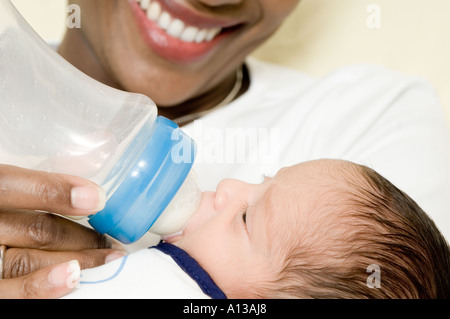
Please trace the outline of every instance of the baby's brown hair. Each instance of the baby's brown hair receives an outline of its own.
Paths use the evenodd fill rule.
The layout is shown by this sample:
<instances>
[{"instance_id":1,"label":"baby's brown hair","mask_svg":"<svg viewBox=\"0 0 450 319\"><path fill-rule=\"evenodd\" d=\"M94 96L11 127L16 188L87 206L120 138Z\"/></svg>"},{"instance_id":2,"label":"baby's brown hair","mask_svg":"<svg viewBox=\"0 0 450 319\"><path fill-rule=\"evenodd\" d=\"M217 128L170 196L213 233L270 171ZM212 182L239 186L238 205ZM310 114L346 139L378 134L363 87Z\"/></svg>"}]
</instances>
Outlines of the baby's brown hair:
<instances>
[{"instance_id":1,"label":"baby's brown hair","mask_svg":"<svg viewBox=\"0 0 450 319\"><path fill-rule=\"evenodd\" d=\"M448 244L434 223L415 201L375 171L365 166L343 161L336 161L334 170L330 171L339 182L326 186L324 192L340 199L327 205L326 209L339 211L325 221L323 227L310 232L298 234L299 240L286 250L282 271L278 275L276 282L272 283L264 295L271 298L418 298L450 298L450 252Z\"/></svg>"}]
</instances>

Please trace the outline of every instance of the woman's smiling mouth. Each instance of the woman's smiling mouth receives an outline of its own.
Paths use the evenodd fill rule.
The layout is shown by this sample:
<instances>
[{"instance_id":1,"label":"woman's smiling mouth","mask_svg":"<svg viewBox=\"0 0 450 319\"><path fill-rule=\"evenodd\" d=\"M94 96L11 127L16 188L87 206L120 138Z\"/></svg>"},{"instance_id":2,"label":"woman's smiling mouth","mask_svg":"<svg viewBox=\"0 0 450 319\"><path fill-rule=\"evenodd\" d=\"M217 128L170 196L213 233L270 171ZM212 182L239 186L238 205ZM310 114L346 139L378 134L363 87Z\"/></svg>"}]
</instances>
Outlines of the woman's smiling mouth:
<instances>
[{"instance_id":1,"label":"woman's smiling mouth","mask_svg":"<svg viewBox=\"0 0 450 319\"><path fill-rule=\"evenodd\" d=\"M169 3L163 0L129 0L133 12L145 41L153 51L163 58L167 60L178 62L190 62L198 60L205 56L215 48L221 42L236 30L243 26L241 22L228 19L212 18L186 7L181 6L175 3Z\"/></svg>"}]
</instances>

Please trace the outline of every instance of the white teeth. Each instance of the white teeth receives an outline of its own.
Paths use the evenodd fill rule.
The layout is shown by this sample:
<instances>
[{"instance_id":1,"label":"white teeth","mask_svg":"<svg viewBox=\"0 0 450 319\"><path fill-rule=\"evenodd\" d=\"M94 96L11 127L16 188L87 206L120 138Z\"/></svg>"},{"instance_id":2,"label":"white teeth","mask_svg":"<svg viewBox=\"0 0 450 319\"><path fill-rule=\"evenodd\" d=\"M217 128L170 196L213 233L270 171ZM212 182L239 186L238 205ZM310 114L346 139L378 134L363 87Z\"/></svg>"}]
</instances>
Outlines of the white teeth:
<instances>
[{"instance_id":1,"label":"white teeth","mask_svg":"<svg viewBox=\"0 0 450 319\"><path fill-rule=\"evenodd\" d=\"M161 7L159 3L157 2L153 2L148 6L146 7L148 8L143 10L147 10L147 18L153 21L157 21L161 14ZM142 8L142 3L141 6Z\"/></svg>"},{"instance_id":2,"label":"white teeth","mask_svg":"<svg viewBox=\"0 0 450 319\"><path fill-rule=\"evenodd\" d=\"M221 28L213 28L215 29L211 29L207 31L206 40L209 41L210 41L216 37L222 30Z\"/></svg>"},{"instance_id":3,"label":"white teeth","mask_svg":"<svg viewBox=\"0 0 450 319\"><path fill-rule=\"evenodd\" d=\"M203 30L199 30L199 32L198 32L196 37L195 40L196 43L200 43L204 41L205 41L207 34L208 31L205 29L201 29Z\"/></svg>"},{"instance_id":4,"label":"white teeth","mask_svg":"<svg viewBox=\"0 0 450 319\"><path fill-rule=\"evenodd\" d=\"M178 38L182 35L184 28L185 30L185 25L182 21L178 19L174 19L171 23L169 27L167 29L167 33L172 36Z\"/></svg>"},{"instance_id":5,"label":"white teeth","mask_svg":"<svg viewBox=\"0 0 450 319\"><path fill-rule=\"evenodd\" d=\"M189 26L185 28L180 38L182 41L187 42L194 42L194 41L196 37L199 32L199 29L196 27Z\"/></svg>"},{"instance_id":6,"label":"white teeth","mask_svg":"<svg viewBox=\"0 0 450 319\"><path fill-rule=\"evenodd\" d=\"M159 18L158 23L158 24L161 29L167 30L169 26L172 21L171 15L166 12L163 12Z\"/></svg>"},{"instance_id":7,"label":"white teeth","mask_svg":"<svg viewBox=\"0 0 450 319\"><path fill-rule=\"evenodd\" d=\"M145 9L148 8L150 1L151 0L141 0L140 3L141 8Z\"/></svg>"},{"instance_id":8,"label":"white teeth","mask_svg":"<svg viewBox=\"0 0 450 319\"><path fill-rule=\"evenodd\" d=\"M199 43L207 41L211 41L223 30L220 27L208 29L200 29L194 26L189 26L179 19L175 19L167 12L162 10L161 4L154 0L136 0L140 5L140 6L146 13L149 20L156 22L161 29L165 30L168 34L185 42L194 42Z\"/></svg>"}]
</instances>

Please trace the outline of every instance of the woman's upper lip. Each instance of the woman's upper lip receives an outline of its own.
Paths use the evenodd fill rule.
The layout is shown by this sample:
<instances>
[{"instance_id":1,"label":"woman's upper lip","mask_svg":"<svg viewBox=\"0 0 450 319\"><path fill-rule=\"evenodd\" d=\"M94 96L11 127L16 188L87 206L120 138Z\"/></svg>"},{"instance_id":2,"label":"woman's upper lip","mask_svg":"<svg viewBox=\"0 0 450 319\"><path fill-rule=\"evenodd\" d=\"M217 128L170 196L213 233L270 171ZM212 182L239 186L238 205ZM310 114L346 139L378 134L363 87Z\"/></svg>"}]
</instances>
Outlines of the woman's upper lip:
<instances>
[{"instance_id":1,"label":"woman's upper lip","mask_svg":"<svg viewBox=\"0 0 450 319\"><path fill-rule=\"evenodd\" d=\"M221 16L214 16L205 12L200 11L176 1L166 0L150 0L153 1L157 1L161 4L162 9L167 11L175 18L177 18L183 21L187 24L201 28L228 28L233 27L244 24L244 20L240 18L235 18L228 16L225 17Z\"/></svg>"}]
</instances>

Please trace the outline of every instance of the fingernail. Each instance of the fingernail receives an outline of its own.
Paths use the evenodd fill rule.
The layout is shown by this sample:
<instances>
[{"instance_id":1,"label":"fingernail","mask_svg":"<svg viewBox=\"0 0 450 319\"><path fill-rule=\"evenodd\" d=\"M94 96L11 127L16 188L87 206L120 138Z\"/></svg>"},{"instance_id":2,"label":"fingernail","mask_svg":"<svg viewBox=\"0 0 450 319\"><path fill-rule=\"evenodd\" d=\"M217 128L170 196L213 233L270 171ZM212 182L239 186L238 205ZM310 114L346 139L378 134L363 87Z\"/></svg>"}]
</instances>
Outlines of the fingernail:
<instances>
[{"instance_id":1,"label":"fingernail","mask_svg":"<svg viewBox=\"0 0 450 319\"><path fill-rule=\"evenodd\" d=\"M105 264L109 263L120 258L124 257L126 254L126 253L121 251L117 251L117 252L112 253L106 256L105 260Z\"/></svg>"},{"instance_id":2,"label":"fingernail","mask_svg":"<svg viewBox=\"0 0 450 319\"><path fill-rule=\"evenodd\" d=\"M80 209L92 212L97 212L101 210L105 207L106 200L106 196L105 192L102 188L98 187L74 187L71 192L71 203L74 208Z\"/></svg>"},{"instance_id":3,"label":"fingernail","mask_svg":"<svg viewBox=\"0 0 450 319\"><path fill-rule=\"evenodd\" d=\"M48 282L53 286L57 287L66 286L69 288L74 288L78 287L80 281L81 275L81 271L79 263L77 260L72 260L72 261L55 266L50 272L48 276Z\"/></svg>"}]
</instances>

